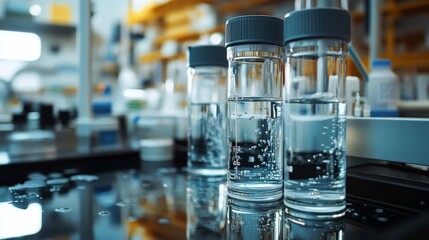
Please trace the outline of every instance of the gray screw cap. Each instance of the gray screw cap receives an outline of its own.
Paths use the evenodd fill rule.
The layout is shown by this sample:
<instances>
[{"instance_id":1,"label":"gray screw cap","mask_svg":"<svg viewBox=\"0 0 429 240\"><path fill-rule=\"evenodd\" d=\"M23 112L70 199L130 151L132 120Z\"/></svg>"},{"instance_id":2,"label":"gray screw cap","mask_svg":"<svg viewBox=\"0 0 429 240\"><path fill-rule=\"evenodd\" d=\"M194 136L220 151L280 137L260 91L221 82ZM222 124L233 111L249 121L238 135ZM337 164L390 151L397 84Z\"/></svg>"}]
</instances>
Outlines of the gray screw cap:
<instances>
[{"instance_id":1,"label":"gray screw cap","mask_svg":"<svg viewBox=\"0 0 429 240\"><path fill-rule=\"evenodd\" d=\"M188 60L187 61L187 67L209 66L213 66L228 67L228 63L226 55L226 48L222 46L212 45L202 45L198 46L192 46L188 47L187 56Z\"/></svg>"},{"instance_id":2,"label":"gray screw cap","mask_svg":"<svg viewBox=\"0 0 429 240\"><path fill-rule=\"evenodd\" d=\"M270 16L260 15L247 15L243 16L240 16L228 19L226 23L225 32L225 46L228 47L236 45L245 44L270 44L282 46L283 44L283 20L279 18Z\"/></svg>"},{"instance_id":3,"label":"gray screw cap","mask_svg":"<svg viewBox=\"0 0 429 240\"><path fill-rule=\"evenodd\" d=\"M327 38L343 40L350 43L351 35L351 18L350 13L346 10L338 8L311 8L291 12L285 15L284 24L284 44L293 41L308 39Z\"/></svg>"}]
</instances>

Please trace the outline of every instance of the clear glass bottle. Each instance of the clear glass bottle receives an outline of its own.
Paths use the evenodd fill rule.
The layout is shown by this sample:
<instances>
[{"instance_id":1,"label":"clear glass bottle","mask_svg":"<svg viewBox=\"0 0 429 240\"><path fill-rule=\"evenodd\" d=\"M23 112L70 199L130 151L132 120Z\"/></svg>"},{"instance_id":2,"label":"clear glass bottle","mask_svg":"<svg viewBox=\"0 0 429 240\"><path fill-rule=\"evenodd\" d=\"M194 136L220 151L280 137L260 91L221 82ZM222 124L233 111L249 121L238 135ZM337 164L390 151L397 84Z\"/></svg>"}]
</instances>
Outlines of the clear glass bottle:
<instances>
[{"instance_id":1,"label":"clear glass bottle","mask_svg":"<svg viewBox=\"0 0 429 240\"><path fill-rule=\"evenodd\" d=\"M188 175L187 196L187 239L225 239L226 211L227 200L226 189L226 175L215 176L195 175Z\"/></svg>"},{"instance_id":2,"label":"clear glass bottle","mask_svg":"<svg viewBox=\"0 0 429 240\"><path fill-rule=\"evenodd\" d=\"M228 198L227 209L226 239L231 240L265 239L268 240L280 240L283 236L283 229L282 222L283 216L283 204L281 199L274 201L260 202L244 201L236 199Z\"/></svg>"},{"instance_id":3,"label":"clear glass bottle","mask_svg":"<svg viewBox=\"0 0 429 240\"><path fill-rule=\"evenodd\" d=\"M285 16L284 35L286 60L286 83L284 89L284 154L285 158L284 185L284 200L287 211L293 214L294 210L300 210L304 212L325 214L325 217L337 217L343 215L346 207L346 187L345 183L346 177L346 103L345 94L346 62L348 51L347 45L350 40L350 31L351 21L349 12L338 8L312 8L289 13Z\"/></svg>"},{"instance_id":4,"label":"clear glass bottle","mask_svg":"<svg viewBox=\"0 0 429 240\"><path fill-rule=\"evenodd\" d=\"M229 66L228 71L228 138L229 150L228 173L228 195L233 198L250 201L268 201L282 198L282 189L283 183L281 127L282 86L284 79L284 53L282 45L283 35L283 23L282 19L269 16L251 15L231 18L226 23L226 43Z\"/></svg>"},{"instance_id":5,"label":"clear glass bottle","mask_svg":"<svg viewBox=\"0 0 429 240\"><path fill-rule=\"evenodd\" d=\"M309 218L306 213L304 218L299 217L286 214L284 214L283 225L283 239L287 240L298 239L318 239L341 240L345 239L345 234L346 218L345 216L338 218L321 220L318 215L311 215ZM359 214L355 213L357 217Z\"/></svg>"},{"instance_id":6,"label":"clear glass bottle","mask_svg":"<svg viewBox=\"0 0 429 240\"><path fill-rule=\"evenodd\" d=\"M212 175L226 175L227 169L226 119L225 113L226 109L226 85L227 69L226 50L224 46L205 45L203 46L193 46L188 48L188 163L188 171L193 174Z\"/></svg>"}]
</instances>

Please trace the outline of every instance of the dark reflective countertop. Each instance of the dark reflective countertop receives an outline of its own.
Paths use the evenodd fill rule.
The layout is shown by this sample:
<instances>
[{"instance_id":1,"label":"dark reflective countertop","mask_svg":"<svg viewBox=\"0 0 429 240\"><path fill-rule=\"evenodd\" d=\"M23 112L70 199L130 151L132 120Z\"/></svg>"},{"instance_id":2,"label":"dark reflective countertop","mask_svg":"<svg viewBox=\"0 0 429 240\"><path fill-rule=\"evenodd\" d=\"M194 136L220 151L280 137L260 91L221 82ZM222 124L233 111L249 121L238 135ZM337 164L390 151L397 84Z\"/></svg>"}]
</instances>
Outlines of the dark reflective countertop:
<instances>
[{"instance_id":1,"label":"dark reflective countertop","mask_svg":"<svg viewBox=\"0 0 429 240\"><path fill-rule=\"evenodd\" d=\"M124 144L104 147L73 139L69 141L53 141L49 137L37 136L46 140L9 145L8 150L18 151L31 145L33 151L25 151L27 155L13 154L0 150L0 239L98 239L102 240L141 239L187 239L219 239L378 239L420 239L416 236L429 236L429 173L393 165L371 164L348 168L347 174L347 211L344 217L333 220L317 220L317 215L304 218L288 216L284 211L282 202L254 203L227 199L225 177L204 177L188 176L184 167L186 160L184 149L179 142L174 161L148 163L140 160L139 152ZM58 140L69 135L65 134L54 138Z\"/></svg>"},{"instance_id":2,"label":"dark reflective countertop","mask_svg":"<svg viewBox=\"0 0 429 240\"><path fill-rule=\"evenodd\" d=\"M427 195L408 196L414 198L422 197L420 201L422 209L412 209L351 195L348 196L346 216L333 221L327 220L302 219L288 216L284 212L281 201L277 203L242 203L226 198L225 177L189 177L184 168L151 166L144 164L119 170L105 170L100 165L97 172L88 173L78 168L68 169L52 172L31 172L21 181L7 185L0 183L0 239L167 239L186 239L187 230L192 239L275 239L274 236L287 239L413 239L414 234L427 233L428 215L424 213Z\"/></svg>"}]
</instances>

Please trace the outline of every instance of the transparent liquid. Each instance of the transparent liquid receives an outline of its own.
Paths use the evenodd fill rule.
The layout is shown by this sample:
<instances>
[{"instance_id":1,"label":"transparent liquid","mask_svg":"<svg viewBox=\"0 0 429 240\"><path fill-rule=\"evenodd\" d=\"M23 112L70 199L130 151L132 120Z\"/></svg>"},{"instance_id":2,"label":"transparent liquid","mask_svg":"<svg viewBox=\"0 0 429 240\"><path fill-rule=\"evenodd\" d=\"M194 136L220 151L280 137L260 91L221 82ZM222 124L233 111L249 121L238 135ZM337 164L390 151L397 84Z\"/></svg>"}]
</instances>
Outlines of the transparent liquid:
<instances>
[{"instance_id":1,"label":"transparent liquid","mask_svg":"<svg viewBox=\"0 0 429 240\"><path fill-rule=\"evenodd\" d=\"M192 103L189 109L189 128L188 163L188 171L194 174L213 175L219 175L226 174L227 167L226 121L224 116L226 106L214 103L201 103L196 104Z\"/></svg>"},{"instance_id":2,"label":"transparent liquid","mask_svg":"<svg viewBox=\"0 0 429 240\"><path fill-rule=\"evenodd\" d=\"M282 197L282 178L281 137L281 100L270 98L247 98L238 100L230 99L228 103L229 129L228 135L229 139L228 193L231 198L254 201L263 201L279 199Z\"/></svg>"},{"instance_id":3,"label":"transparent liquid","mask_svg":"<svg viewBox=\"0 0 429 240\"><path fill-rule=\"evenodd\" d=\"M188 179L187 194L187 239L225 239L224 233L226 221L226 203L227 199L226 194L226 175L220 176L213 176L189 175Z\"/></svg>"},{"instance_id":4,"label":"transparent liquid","mask_svg":"<svg viewBox=\"0 0 429 240\"><path fill-rule=\"evenodd\" d=\"M228 204L226 232L226 239L235 240L262 239L271 240L282 239L283 232L282 231L282 217L283 205L281 200L274 202L255 202L241 201L233 199L229 199Z\"/></svg>"},{"instance_id":5,"label":"transparent liquid","mask_svg":"<svg viewBox=\"0 0 429 240\"><path fill-rule=\"evenodd\" d=\"M287 240L306 239L343 240L345 236L346 219L344 216L339 218L333 219L320 220L317 215L311 216L310 215L310 219L299 217L292 216L288 214L284 214L284 220L283 239Z\"/></svg>"},{"instance_id":6,"label":"transparent liquid","mask_svg":"<svg viewBox=\"0 0 429 240\"><path fill-rule=\"evenodd\" d=\"M345 210L345 178L346 174L345 143L345 118L344 116L345 106L335 101L326 101L315 99L303 101L296 101L285 104L285 136L286 140L285 149L286 164L285 169L284 199L286 207L297 210L313 212L326 213Z\"/></svg>"}]
</instances>

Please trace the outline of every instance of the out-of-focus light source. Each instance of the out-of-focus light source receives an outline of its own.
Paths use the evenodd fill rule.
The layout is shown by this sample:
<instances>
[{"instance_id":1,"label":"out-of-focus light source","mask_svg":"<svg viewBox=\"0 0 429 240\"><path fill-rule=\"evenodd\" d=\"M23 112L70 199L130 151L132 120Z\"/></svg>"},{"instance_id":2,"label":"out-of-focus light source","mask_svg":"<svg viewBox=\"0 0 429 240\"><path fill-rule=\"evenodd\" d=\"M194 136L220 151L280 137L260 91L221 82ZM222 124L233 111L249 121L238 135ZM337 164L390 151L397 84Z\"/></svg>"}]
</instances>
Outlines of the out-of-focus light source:
<instances>
[{"instance_id":1,"label":"out-of-focus light source","mask_svg":"<svg viewBox=\"0 0 429 240\"><path fill-rule=\"evenodd\" d=\"M41 6L37 4L33 4L31 7L30 5L29 12L32 16L39 16L41 14L42 10Z\"/></svg>"},{"instance_id":2,"label":"out-of-focus light source","mask_svg":"<svg viewBox=\"0 0 429 240\"><path fill-rule=\"evenodd\" d=\"M10 163L10 161L8 153L4 152L0 152L0 165L6 164Z\"/></svg>"},{"instance_id":3,"label":"out-of-focus light source","mask_svg":"<svg viewBox=\"0 0 429 240\"><path fill-rule=\"evenodd\" d=\"M27 61L33 61L38 60L41 54L41 39L37 34L33 33L26 32L6 31L0 30L0 59L10 60Z\"/></svg>"},{"instance_id":4,"label":"out-of-focus light source","mask_svg":"<svg viewBox=\"0 0 429 240\"><path fill-rule=\"evenodd\" d=\"M209 40L211 44L216 45L220 45L224 39L223 35L220 33L213 33L212 35L211 33Z\"/></svg>"},{"instance_id":5,"label":"out-of-focus light source","mask_svg":"<svg viewBox=\"0 0 429 240\"><path fill-rule=\"evenodd\" d=\"M123 93L123 95L127 98L141 98L145 97L145 91L141 89L125 89Z\"/></svg>"},{"instance_id":6,"label":"out-of-focus light source","mask_svg":"<svg viewBox=\"0 0 429 240\"><path fill-rule=\"evenodd\" d=\"M8 202L0 202L0 224L1 228L0 235L0 239L3 239L19 237L30 235L37 233L41 230L42 226L42 206L38 203L33 203L29 204L27 209L20 209L15 207Z\"/></svg>"}]
</instances>

